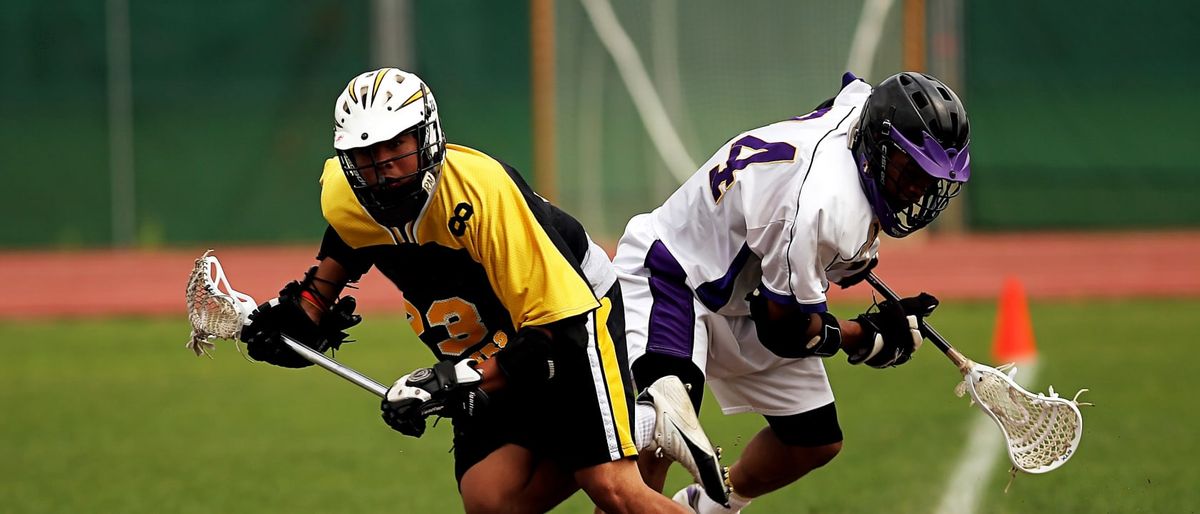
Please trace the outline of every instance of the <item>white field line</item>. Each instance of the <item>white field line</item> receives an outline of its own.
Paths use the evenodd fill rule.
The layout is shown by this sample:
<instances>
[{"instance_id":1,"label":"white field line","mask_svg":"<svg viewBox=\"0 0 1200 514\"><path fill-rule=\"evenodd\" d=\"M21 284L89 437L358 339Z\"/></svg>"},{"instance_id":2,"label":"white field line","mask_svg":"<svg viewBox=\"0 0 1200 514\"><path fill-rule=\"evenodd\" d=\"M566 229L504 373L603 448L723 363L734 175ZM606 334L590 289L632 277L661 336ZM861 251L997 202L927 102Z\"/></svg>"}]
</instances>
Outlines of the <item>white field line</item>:
<instances>
[{"instance_id":1,"label":"white field line","mask_svg":"<svg viewBox=\"0 0 1200 514\"><path fill-rule=\"evenodd\" d=\"M989 483L989 476L997 460L1007 456L1003 437L993 419L980 412L975 415L967 441L958 463L951 474L940 503L936 511L937 514L972 514L976 511L983 494L983 486ZM1035 360L1016 365L1019 371L1014 378L1017 383L1026 388L1030 387L1036 380L1037 368Z\"/></svg>"},{"instance_id":2,"label":"white field line","mask_svg":"<svg viewBox=\"0 0 1200 514\"><path fill-rule=\"evenodd\" d=\"M845 70L855 73L860 78L868 79L871 75L874 61L887 17L894 0L866 0L863 5L863 9L855 29Z\"/></svg>"}]
</instances>

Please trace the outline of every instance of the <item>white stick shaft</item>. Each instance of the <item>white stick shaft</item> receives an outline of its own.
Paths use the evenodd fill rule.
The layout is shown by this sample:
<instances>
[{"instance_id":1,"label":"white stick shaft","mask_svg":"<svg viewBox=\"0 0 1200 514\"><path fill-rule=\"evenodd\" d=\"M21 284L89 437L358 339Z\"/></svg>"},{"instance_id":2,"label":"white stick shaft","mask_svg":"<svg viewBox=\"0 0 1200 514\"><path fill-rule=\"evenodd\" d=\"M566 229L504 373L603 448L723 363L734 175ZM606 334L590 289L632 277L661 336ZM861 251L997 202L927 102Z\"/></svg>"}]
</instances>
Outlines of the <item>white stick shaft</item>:
<instances>
[{"instance_id":1,"label":"white stick shaft","mask_svg":"<svg viewBox=\"0 0 1200 514\"><path fill-rule=\"evenodd\" d=\"M385 398L388 389L381 384L352 369L347 367L328 357L304 345L285 335L281 334L282 340L292 349L311 362L351 382L381 398Z\"/></svg>"}]
</instances>

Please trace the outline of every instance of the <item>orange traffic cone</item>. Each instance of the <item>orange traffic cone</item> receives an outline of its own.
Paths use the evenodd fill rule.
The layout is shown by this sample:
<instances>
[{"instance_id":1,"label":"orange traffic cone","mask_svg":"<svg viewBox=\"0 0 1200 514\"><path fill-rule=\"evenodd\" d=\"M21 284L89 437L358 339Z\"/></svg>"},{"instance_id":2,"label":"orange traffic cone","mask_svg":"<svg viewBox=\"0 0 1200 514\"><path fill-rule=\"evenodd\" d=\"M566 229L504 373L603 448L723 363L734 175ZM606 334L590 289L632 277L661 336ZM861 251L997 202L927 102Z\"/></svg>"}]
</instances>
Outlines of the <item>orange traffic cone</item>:
<instances>
[{"instance_id":1,"label":"orange traffic cone","mask_svg":"<svg viewBox=\"0 0 1200 514\"><path fill-rule=\"evenodd\" d=\"M1025 362L1033 360L1036 356L1036 347L1026 297L1022 283L1016 277L1010 276L1005 279L1000 296L993 348L993 357L998 364L1013 362Z\"/></svg>"}]
</instances>

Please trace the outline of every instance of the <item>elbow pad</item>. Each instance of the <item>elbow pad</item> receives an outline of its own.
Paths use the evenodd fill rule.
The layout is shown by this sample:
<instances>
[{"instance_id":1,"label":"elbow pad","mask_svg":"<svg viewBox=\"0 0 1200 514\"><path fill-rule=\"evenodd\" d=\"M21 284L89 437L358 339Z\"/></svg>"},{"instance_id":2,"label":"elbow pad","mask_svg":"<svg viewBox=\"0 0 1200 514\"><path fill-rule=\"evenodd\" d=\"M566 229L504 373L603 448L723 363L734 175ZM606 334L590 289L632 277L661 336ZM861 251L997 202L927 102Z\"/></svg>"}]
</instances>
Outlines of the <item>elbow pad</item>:
<instances>
[{"instance_id":1,"label":"elbow pad","mask_svg":"<svg viewBox=\"0 0 1200 514\"><path fill-rule=\"evenodd\" d=\"M838 319L828 312L817 313L821 320L821 326L817 334L810 338L806 336L811 320L811 316L789 316L779 319L771 319L767 311L767 299L760 294L753 294L750 299L751 317L754 322L759 341L769 350L778 356L786 358L827 357L835 355L841 347L841 334Z\"/></svg>"},{"instance_id":2,"label":"elbow pad","mask_svg":"<svg viewBox=\"0 0 1200 514\"><path fill-rule=\"evenodd\" d=\"M542 330L531 328L526 328L519 331L503 350L497 353L494 357L500 370L511 384L517 387L527 387L544 385L554 378L555 370L551 337Z\"/></svg>"}]
</instances>

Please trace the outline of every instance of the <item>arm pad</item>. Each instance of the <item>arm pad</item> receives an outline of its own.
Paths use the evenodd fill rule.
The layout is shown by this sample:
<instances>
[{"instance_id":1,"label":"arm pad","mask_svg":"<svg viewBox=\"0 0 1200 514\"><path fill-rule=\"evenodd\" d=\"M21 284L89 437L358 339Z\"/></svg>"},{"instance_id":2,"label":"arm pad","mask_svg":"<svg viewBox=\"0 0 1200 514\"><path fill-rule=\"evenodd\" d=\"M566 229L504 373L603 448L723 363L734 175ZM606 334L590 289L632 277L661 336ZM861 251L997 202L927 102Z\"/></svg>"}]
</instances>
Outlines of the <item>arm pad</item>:
<instances>
[{"instance_id":1,"label":"arm pad","mask_svg":"<svg viewBox=\"0 0 1200 514\"><path fill-rule=\"evenodd\" d=\"M498 367L512 385L517 387L539 386L548 382L556 375L552 351L552 338L542 330L534 328L523 328L504 349L495 355Z\"/></svg>"},{"instance_id":2,"label":"arm pad","mask_svg":"<svg viewBox=\"0 0 1200 514\"><path fill-rule=\"evenodd\" d=\"M786 358L801 358L813 356L824 357L834 356L841 347L841 335L837 318L827 312L818 313L821 320L820 331L814 336L805 340L811 320L810 315L788 316L778 319L770 319L767 304L768 300L756 291L749 298L751 317L754 322L758 337L763 346L778 356Z\"/></svg>"}]
</instances>

